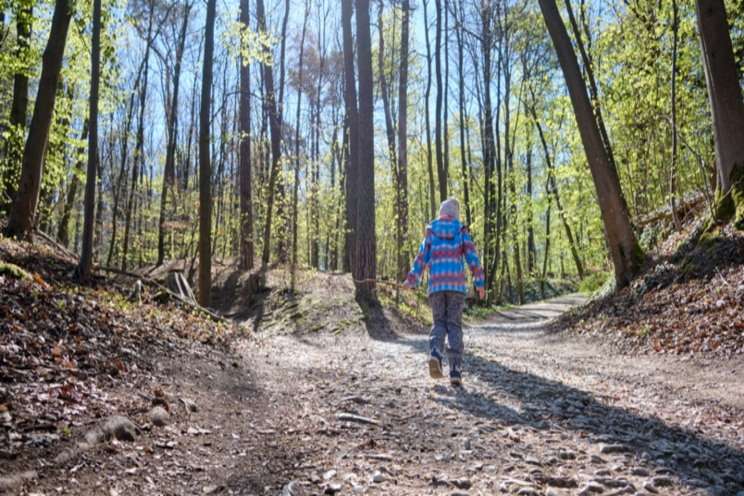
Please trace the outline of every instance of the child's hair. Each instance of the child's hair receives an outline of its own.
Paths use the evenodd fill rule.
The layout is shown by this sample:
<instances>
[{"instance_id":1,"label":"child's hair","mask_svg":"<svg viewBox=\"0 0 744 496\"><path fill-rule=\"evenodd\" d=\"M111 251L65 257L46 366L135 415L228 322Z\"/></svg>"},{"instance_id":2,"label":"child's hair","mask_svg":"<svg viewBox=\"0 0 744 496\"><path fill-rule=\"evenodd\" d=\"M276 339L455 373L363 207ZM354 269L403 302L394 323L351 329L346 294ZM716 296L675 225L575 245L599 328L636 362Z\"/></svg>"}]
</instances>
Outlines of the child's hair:
<instances>
[{"instance_id":1,"label":"child's hair","mask_svg":"<svg viewBox=\"0 0 744 496\"><path fill-rule=\"evenodd\" d=\"M460 212L460 202L456 197L452 196L440 204L439 216L449 216L455 219L459 220Z\"/></svg>"}]
</instances>

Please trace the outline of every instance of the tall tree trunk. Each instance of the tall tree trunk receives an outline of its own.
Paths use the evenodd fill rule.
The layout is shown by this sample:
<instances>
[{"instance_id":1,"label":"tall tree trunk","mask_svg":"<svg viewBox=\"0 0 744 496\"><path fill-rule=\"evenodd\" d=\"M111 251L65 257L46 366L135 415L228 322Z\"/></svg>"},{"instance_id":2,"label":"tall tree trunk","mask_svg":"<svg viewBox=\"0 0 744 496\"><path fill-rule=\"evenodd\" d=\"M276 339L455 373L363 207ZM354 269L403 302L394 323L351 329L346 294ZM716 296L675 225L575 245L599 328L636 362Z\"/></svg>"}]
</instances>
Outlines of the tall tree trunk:
<instances>
[{"instance_id":1,"label":"tall tree trunk","mask_svg":"<svg viewBox=\"0 0 744 496\"><path fill-rule=\"evenodd\" d=\"M603 220L609 243L610 254L614 264L616 285L620 288L628 286L643 264L644 257L631 226L627 204L623 195L617 171L611 164L592 111L592 107L571 42L554 0L539 0L540 7L554 45L568 88L582 141L595 185Z\"/></svg>"},{"instance_id":2,"label":"tall tree trunk","mask_svg":"<svg viewBox=\"0 0 744 496\"><path fill-rule=\"evenodd\" d=\"M440 201L442 202L447 199L447 179L444 164L442 141L442 108L444 92L442 80L441 44L442 26L442 9L441 4L442 0L435 0L436 15L435 46L435 69L436 73L437 89L435 111L435 149L439 187Z\"/></svg>"},{"instance_id":3,"label":"tall tree trunk","mask_svg":"<svg viewBox=\"0 0 744 496\"><path fill-rule=\"evenodd\" d=\"M411 11L409 0L402 0L402 22L400 56L399 93L399 106L398 141L399 150L398 158L397 197L398 208L397 237L397 275L399 280L404 280L407 271L406 262L407 256L405 248L408 237L408 188L407 141L408 75L409 39L409 28Z\"/></svg>"},{"instance_id":4,"label":"tall tree trunk","mask_svg":"<svg viewBox=\"0 0 744 496\"><path fill-rule=\"evenodd\" d=\"M250 96L251 88L249 59L245 59L241 54L240 77L239 132L239 150L240 164L239 168L240 186L240 246L239 269L248 270L253 268L254 260L253 227L252 199L251 142L250 134L251 120ZM240 20L245 30L250 28L249 0L241 0Z\"/></svg>"},{"instance_id":5,"label":"tall tree trunk","mask_svg":"<svg viewBox=\"0 0 744 496\"><path fill-rule=\"evenodd\" d=\"M263 270L267 268L269 263L272 231L272 217L276 187L281 157L281 125L277 111L277 107L274 90L273 71L271 63L271 52L268 46L264 46L264 58L263 63L266 92L266 102L268 109L272 159L269 173L268 194L266 209L266 218L264 236L264 244L262 258ZM264 0L257 0L257 9L259 32L267 33Z\"/></svg>"},{"instance_id":6,"label":"tall tree trunk","mask_svg":"<svg viewBox=\"0 0 744 496\"><path fill-rule=\"evenodd\" d=\"M354 58L354 46L352 34L351 20L353 12L353 5L352 0L342 0L342 17L345 89L344 95L346 114L346 120L348 128L348 163L346 181L346 202L348 225L348 239L350 264L353 277L359 279L359 269L357 261L357 245L358 225L357 212L359 208L359 201L357 187L359 172L359 121L355 75Z\"/></svg>"},{"instance_id":7,"label":"tall tree trunk","mask_svg":"<svg viewBox=\"0 0 744 496\"><path fill-rule=\"evenodd\" d=\"M718 169L717 209L715 213L718 219L726 221L736 216L736 225L739 230L744 230L744 105L733 53L724 0L696 0L696 9L702 49L708 93L713 123L715 149Z\"/></svg>"},{"instance_id":8,"label":"tall tree trunk","mask_svg":"<svg viewBox=\"0 0 744 496\"><path fill-rule=\"evenodd\" d=\"M199 263L198 276L199 298L201 305L207 307L211 305L211 224L212 218L210 141L211 93L213 81L214 30L216 9L216 0L208 0L205 34L204 55L200 112L199 151Z\"/></svg>"},{"instance_id":9,"label":"tall tree trunk","mask_svg":"<svg viewBox=\"0 0 744 496\"><path fill-rule=\"evenodd\" d=\"M676 174L678 139L677 134L676 95L676 76L677 58L678 42L679 14L678 5L676 0L672 0L672 12L673 18L672 22L673 40L671 77L671 107L672 129L672 154L670 170L670 205L675 228L678 232L682 231L682 226L676 206Z\"/></svg>"},{"instance_id":10,"label":"tall tree trunk","mask_svg":"<svg viewBox=\"0 0 744 496\"><path fill-rule=\"evenodd\" d=\"M93 0L93 25L91 55L91 85L89 107L88 161L84 202L84 221L81 257L77 271L82 280L88 281L92 272L95 201L98 152L98 111L100 76L101 15L101 0Z\"/></svg>"},{"instance_id":11,"label":"tall tree trunk","mask_svg":"<svg viewBox=\"0 0 744 496\"><path fill-rule=\"evenodd\" d=\"M298 67L298 77L297 100L295 127L295 156L292 205L292 250L291 273L291 287L294 292L296 278L296 273L298 261L298 202L300 162L300 128L301 106L303 87L303 73L304 47L307 29L307 25L309 14L309 0L305 0L305 10L301 37Z\"/></svg>"},{"instance_id":12,"label":"tall tree trunk","mask_svg":"<svg viewBox=\"0 0 744 496\"><path fill-rule=\"evenodd\" d=\"M612 168L617 169L612 148L603 118L599 97L598 87L594 73L594 70L590 56L585 47L583 42L581 32L574 16L570 0L565 0L569 19L582 59L589 84L590 96L594 111L594 115L601 138L607 153L608 160ZM585 23L586 32L588 35L588 25Z\"/></svg>"},{"instance_id":13,"label":"tall tree trunk","mask_svg":"<svg viewBox=\"0 0 744 496\"><path fill-rule=\"evenodd\" d=\"M548 204L546 214L546 225L545 248L542 271L540 279L540 285L541 299L545 299L545 293L544 289L547 278L547 273L550 248L551 235L550 233L551 227L550 223L551 213L551 201L552 197L551 194L550 179L546 183L546 192Z\"/></svg>"},{"instance_id":14,"label":"tall tree trunk","mask_svg":"<svg viewBox=\"0 0 744 496\"><path fill-rule=\"evenodd\" d=\"M374 173L374 94L371 43L371 28L369 6L369 0L356 0L357 37L359 78L359 96L358 171L355 190L358 200L356 234L357 250L357 280L374 280L376 272ZM356 298L363 301L372 301L374 297L374 282L365 282L356 284Z\"/></svg>"},{"instance_id":15,"label":"tall tree trunk","mask_svg":"<svg viewBox=\"0 0 744 496\"><path fill-rule=\"evenodd\" d=\"M41 76L39 80L33 115L24 151L21 174L18 189L13 200L10 217L6 230L7 235L23 240L33 227L38 204L44 161L54 110L57 93L57 83L59 79L71 16L71 11L68 0L56 0L48 42L43 56Z\"/></svg>"},{"instance_id":16,"label":"tall tree trunk","mask_svg":"<svg viewBox=\"0 0 744 496\"><path fill-rule=\"evenodd\" d=\"M462 29L456 29L456 35L458 47L458 71L459 93L459 121L460 143L460 153L461 161L462 181L464 196L464 208L466 215L466 223L471 226L471 219L470 196L469 186L470 178L468 161L466 159L465 112L465 108L464 103L465 99L464 80L464 33ZM459 4L460 15L456 22L462 22L463 17L462 12L462 3Z\"/></svg>"},{"instance_id":17,"label":"tall tree trunk","mask_svg":"<svg viewBox=\"0 0 744 496\"><path fill-rule=\"evenodd\" d=\"M430 211L430 215L433 220L437 215L437 210L436 195L431 144L431 135L430 114L429 105L431 88L432 84L431 65L432 60L430 42L428 33L429 29L427 10L428 0L423 0L424 8L424 21L425 27L424 32L426 41L427 55L427 84L425 92L425 115L427 148L427 159L429 183Z\"/></svg>"},{"instance_id":18,"label":"tall tree trunk","mask_svg":"<svg viewBox=\"0 0 744 496\"><path fill-rule=\"evenodd\" d=\"M0 193L0 211L7 213L10 207L11 202L16 193L19 173L19 164L22 160L21 145L24 136L28 110L28 67L21 67L14 76L13 89L13 97L8 125L8 135L3 142L3 157L4 167L2 173L3 189ZM27 60L33 17L33 8L29 6L18 11L16 24L17 36L17 47L15 53L16 59Z\"/></svg>"},{"instance_id":19,"label":"tall tree trunk","mask_svg":"<svg viewBox=\"0 0 744 496\"><path fill-rule=\"evenodd\" d=\"M158 228L158 252L156 266L162 265L165 255L165 224L168 192L173 186L175 175L175 161L176 143L178 128L178 105L180 82L182 59L184 50L191 4L186 0L184 4L183 18L176 51L173 87L173 95L170 107L171 112L168 121L168 138L164 174L164 178L161 195L160 214Z\"/></svg>"},{"instance_id":20,"label":"tall tree trunk","mask_svg":"<svg viewBox=\"0 0 744 496\"><path fill-rule=\"evenodd\" d=\"M122 252L122 270L126 271L128 267L128 258L132 212L137 198L136 194L140 173L140 166L143 175L144 173L144 122L149 76L149 58L152 40L152 32L154 13L154 1L151 0L149 13L149 17L143 68L143 82L140 91L139 114L139 118L135 144L135 151L133 157L132 172L129 196L126 207L124 236Z\"/></svg>"},{"instance_id":21,"label":"tall tree trunk","mask_svg":"<svg viewBox=\"0 0 744 496\"><path fill-rule=\"evenodd\" d=\"M79 178L75 170L71 179L58 228L57 235L57 240L65 247L69 247L69 224L70 218L77 192L77 188L79 184ZM84 121L83 129L81 133L81 141L87 140L89 127L89 118ZM82 156L85 150L83 146L79 146L77 150L78 157ZM83 164L81 157L75 165L75 169L81 169Z\"/></svg>"}]
</instances>

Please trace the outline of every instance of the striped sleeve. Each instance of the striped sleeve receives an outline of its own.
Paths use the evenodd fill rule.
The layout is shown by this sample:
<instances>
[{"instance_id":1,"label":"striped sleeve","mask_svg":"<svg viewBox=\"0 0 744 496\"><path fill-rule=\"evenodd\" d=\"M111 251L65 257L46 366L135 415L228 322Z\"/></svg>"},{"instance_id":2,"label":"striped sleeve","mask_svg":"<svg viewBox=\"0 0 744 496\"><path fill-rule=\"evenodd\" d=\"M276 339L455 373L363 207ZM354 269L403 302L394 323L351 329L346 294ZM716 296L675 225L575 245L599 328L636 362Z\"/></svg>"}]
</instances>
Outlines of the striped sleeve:
<instances>
[{"instance_id":1,"label":"striped sleeve","mask_svg":"<svg viewBox=\"0 0 744 496\"><path fill-rule=\"evenodd\" d=\"M462 231L462 247L467 265L473 275L473 284L477 287L484 287L485 279L484 272L480 264L478 255L468 231L467 227L464 227Z\"/></svg>"},{"instance_id":2,"label":"striped sleeve","mask_svg":"<svg viewBox=\"0 0 744 496\"><path fill-rule=\"evenodd\" d=\"M431 261L431 231L427 228L425 237L422 243L418 254L415 260L412 268L407 277L407 280L411 287L415 287L418 283L424 271Z\"/></svg>"}]
</instances>

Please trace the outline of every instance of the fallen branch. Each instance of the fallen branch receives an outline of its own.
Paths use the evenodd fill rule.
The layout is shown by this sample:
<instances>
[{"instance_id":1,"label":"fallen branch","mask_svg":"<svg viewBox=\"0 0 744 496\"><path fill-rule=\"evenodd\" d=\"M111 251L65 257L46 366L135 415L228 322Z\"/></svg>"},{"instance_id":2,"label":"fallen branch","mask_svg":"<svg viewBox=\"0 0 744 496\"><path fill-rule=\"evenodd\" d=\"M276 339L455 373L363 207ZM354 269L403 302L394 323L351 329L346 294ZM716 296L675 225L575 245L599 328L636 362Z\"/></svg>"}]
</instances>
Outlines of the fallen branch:
<instances>
[{"instance_id":1,"label":"fallen branch","mask_svg":"<svg viewBox=\"0 0 744 496\"><path fill-rule=\"evenodd\" d=\"M684 215L697 207L705 201L705 196L700 195L690 201L684 202L677 206L677 213ZM666 211L645 218L635 222L636 225L642 227L664 220L672 218L672 211Z\"/></svg>"},{"instance_id":2,"label":"fallen branch","mask_svg":"<svg viewBox=\"0 0 744 496\"><path fill-rule=\"evenodd\" d=\"M68 249L56 240L51 237L39 229L35 229L35 235L39 236L52 245L60 251L67 256L73 261L79 261L80 256L76 254Z\"/></svg>"},{"instance_id":3,"label":"fallen branch","mask_svg":"<svg viewBox=\"0 0 744 496\"><path fill-rule=\"evenodd\" d=\"M230 323L232 322L193 302L186 300L179 295L171 291L167 288L154 280L135 273L129 272L114 268L98 266L93 266L94 270L99 270L113 273L137 279L151 286L166 292L180 302L197 309L208 315L215 321L223 323Z\"/></svg>"}]
</instances>

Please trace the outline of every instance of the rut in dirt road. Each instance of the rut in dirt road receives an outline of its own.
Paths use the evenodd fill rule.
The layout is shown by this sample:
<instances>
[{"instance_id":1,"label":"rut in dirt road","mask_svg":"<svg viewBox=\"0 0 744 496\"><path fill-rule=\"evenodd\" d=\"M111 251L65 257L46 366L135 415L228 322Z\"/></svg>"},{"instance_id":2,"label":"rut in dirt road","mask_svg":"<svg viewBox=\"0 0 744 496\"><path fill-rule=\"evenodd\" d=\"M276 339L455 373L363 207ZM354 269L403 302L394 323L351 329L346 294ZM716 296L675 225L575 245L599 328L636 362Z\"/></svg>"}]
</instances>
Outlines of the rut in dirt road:
<instances>
[{"instance_id":1,"label":"rut in dirt road","mask_svg":"<svg viewBox=\"0 0 744 496\"><path fill-rule=\"evenodd\" d=\"M466 328L464 388L452 388L446 380L434 381L427 376L427 334L401 334L396 339L342 338L318 344L287 336L272 338L265 344L268 360L276 365L261 372L277 391L276 401L283 413L265 421L266 443L293 446L293 461L281 467L292 494L487 494L556 495L597 494L740 495L744 489L744 441L741 403L703 395L705 382L718 378L694 364L666 357L622 357L596 345L547 332L545 322L584 300L576 295L514 309L481 324ZM239 494L259 494L251 484L243 484ZM282 487L262 488L267 493L279 493Z\"/></svg>"}]
</instances>

